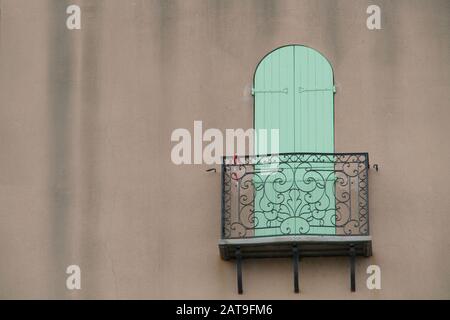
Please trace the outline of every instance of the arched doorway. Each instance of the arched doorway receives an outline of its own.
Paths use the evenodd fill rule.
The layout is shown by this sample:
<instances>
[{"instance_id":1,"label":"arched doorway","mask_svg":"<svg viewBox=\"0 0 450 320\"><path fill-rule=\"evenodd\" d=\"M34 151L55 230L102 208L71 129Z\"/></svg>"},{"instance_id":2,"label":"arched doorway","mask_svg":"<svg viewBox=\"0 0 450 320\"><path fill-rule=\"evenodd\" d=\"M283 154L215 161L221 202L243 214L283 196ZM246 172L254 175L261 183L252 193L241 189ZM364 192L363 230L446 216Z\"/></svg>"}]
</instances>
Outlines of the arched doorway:
<instances>
[{"instance_id":1,"label":"arched doorway","mask_svg":"<svg viewBox=\"0 0 450 320\"><path fill-rule=\"evenodd\" d=\"M278 149L280 154L313 153L334 153L334 84L332 67L326 58L319 52L309 47L298 45L287 45L272 51L261 60L255 71L253 88L254 100L254 126L257 132L261 129L272 130L279 129L279 144ZM254 179L255 191L254 215L255 219L255 236L268 236L288 234L335 234L336 211L334 194L335 180L333 163L319 163L312 161L306 164L293 161L287 163L280 163L276 172L264 170L264 165L256 166L256 174Z\"/></svg>"}]
</instances>

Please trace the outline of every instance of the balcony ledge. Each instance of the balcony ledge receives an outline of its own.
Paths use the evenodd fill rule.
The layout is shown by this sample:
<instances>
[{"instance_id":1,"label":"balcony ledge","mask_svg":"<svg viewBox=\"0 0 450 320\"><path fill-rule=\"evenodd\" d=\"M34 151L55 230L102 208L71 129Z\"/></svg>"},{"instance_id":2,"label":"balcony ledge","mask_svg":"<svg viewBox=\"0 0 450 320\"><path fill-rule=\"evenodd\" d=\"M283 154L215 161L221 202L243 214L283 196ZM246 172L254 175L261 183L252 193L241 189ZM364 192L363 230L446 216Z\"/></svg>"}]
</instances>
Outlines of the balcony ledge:
<instances>
[{"instance_id":1,"label":"balcony ledge","mask_svg":"<svg viewBox=\"0 0 450 320\"><path fill-rule=\"evenodd\" d=\"M354 245L356 255L368 257L372 255L372 240L371 236L322 236L298 235L296 236L280 236L239 239L223 239L219 240L219 248L222 259L227 260L234 259L236 248L240 248L242 258L261 258L292 257L292 245L297 245L300 257L337 256L349 256L349 246Z\"/></svg>"}]
</instances>

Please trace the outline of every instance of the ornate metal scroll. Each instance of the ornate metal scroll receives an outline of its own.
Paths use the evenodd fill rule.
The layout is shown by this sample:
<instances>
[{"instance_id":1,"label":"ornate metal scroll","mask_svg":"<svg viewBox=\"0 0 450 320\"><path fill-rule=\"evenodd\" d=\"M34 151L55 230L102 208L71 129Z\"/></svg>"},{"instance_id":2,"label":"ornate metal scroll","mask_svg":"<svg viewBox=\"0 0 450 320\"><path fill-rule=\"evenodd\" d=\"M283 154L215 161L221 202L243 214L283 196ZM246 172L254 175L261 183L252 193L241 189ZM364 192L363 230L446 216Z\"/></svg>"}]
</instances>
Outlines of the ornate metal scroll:
<instances>
[{"instance_id":1,"label":"ornate metal scroll","mask_svg":"<svg viewBox=\"0 0 450 320\"><path fill-rule=\"evenodd\" d=\"M224 158L222 178L222 237L226 239L290 235L333 235L344 236L369 234L368 196L368 157L367 153L335 154L292 153L288 154L240 157L236 159Z\"/></svg>"}]
</instances>

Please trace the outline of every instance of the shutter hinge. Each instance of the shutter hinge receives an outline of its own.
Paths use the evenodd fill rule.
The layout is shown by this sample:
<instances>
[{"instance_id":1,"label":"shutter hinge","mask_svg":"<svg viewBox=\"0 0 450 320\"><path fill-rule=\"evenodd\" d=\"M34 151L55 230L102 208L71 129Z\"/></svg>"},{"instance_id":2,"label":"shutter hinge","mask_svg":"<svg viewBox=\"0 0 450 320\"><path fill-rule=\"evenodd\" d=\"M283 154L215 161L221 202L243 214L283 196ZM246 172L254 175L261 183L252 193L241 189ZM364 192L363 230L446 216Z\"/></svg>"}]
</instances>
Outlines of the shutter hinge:
<instances>
[{"instance_id":1,"label":"shutter hinge","mask_svg":"<svg viewBox=\"0 0 450 320\"><path fill-rule=\"evenodd\" d=\"M334 86L331 88L322 88L312 89L308 89L301 87L299 87L299 93L309 92L313 92L328 91L332 91L334 94L336 91L336 87Z\"/></svg>"},{"instance_id":2,"label":"shutter hinge","mask_svg":"<svg viewBox=\"0 0 450 320\"><path fill-rule=\"evenodd\" d=\"M286 88L279 90L255 90L255 88L252 88L252 92L251 90L252 95L255 95L255 93L281 93L288 94L288 88Z\"/></svg>"}]
</instances>

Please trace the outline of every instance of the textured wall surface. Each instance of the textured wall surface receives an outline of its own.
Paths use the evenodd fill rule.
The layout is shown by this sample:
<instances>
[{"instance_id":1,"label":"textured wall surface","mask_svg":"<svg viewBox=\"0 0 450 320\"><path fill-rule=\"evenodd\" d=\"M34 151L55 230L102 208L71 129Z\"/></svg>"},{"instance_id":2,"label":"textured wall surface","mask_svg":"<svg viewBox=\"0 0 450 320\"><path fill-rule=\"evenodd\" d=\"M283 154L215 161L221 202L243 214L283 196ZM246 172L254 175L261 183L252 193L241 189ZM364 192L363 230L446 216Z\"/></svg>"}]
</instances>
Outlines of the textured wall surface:
<instances>
[{"instance_id":1,"label":"textured wall surface","mask_svg":"<svg viewBox=\"0 0 450 320\"><path fill-rule=\"evenodd\" d=\"M244 298L450 298L450 169L449 121L450 117L450 1L279 0L212 1L204 0L168 1L0 0L0 298L236 298L235 264L220 260L217 246L220 224L220 174L205 174L206 165L175 166L170 159L172 131L177 128L193 128L193 120L203 120L204 128L250 128L252 124L252 98L250 91L254 68L266 53L279 46L292 43L308 45L322 52L333 65L337 90L335 100L336 152L369 151L371 162L380 164L380 172L370 172L370 207L374 257L357 259L357 293L350 293L347 258L313 258L301 260L301 294L293 294L291 260L244 261ZM82 272L82 291L67 291L65 268L72 263L80 265ZM67 5L75 3L82 7L82 30L70 31L65 27ZM382 8L382 30L372 31L366 29L366 7L374 2ZM365 285L366 267L377 263L382 269L382 290L368 290Z\"/></svg>"}]
</instances>

